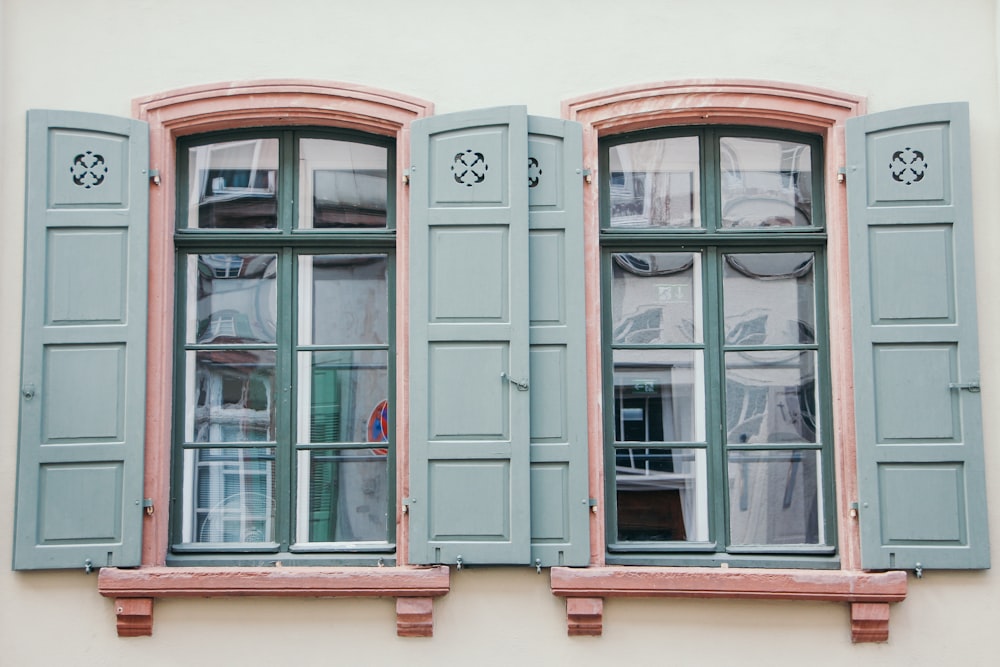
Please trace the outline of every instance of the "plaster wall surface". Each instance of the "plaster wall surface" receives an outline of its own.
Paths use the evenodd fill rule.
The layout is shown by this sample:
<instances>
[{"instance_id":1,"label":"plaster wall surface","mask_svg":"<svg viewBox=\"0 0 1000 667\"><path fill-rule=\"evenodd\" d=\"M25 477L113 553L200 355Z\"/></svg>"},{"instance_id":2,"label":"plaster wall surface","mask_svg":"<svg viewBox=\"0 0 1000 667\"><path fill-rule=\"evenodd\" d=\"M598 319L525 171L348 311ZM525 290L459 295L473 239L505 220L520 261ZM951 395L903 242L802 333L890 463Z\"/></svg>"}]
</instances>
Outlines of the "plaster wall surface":
<instances>
[{"instance_id":1,"label":"plaster wall surface","mask_svg":"<svg viewBox=\"0 0 1000 667\"><path fill-rule=\"evenodd\" d=\"M869 112L927 103L968 100L971 109L972 163L986 459L992 535L1000 537L1000 454L993 445L1000 434L1000 355L992 342L1000 323L999 281L1000 217L1000 105L995 0L844 0L832 2L710 0L526 1L485 4L453 1L205 0L3 0L0 9L0 233L0 427L0 517L0 665L246 665L288 662L356 664L609 665L658 662L760 665L990 665L1000 649L1000 574L932 572L910 581L907 600L893 606L889 644L852 645L848 606L833 603L614 599L606 601L603 638L567 638L564 600L550 594L547 576L525 567L468 569L452 575L452 591L436 601L433 639L398 638L392 599L206 599L157 601L153 637L116 638L112 601L98 596L95 577L78 572L18 573L10 571L18 421L26 109L71 109L129 116L133 98L199 84L260 79L311 79L352 82L433 101L437 113L508 104L527 104L530 113L558 116L563 99L641 83L697 79L762 79L825 88L867 97Z\"/></svg>"}]
</instances>

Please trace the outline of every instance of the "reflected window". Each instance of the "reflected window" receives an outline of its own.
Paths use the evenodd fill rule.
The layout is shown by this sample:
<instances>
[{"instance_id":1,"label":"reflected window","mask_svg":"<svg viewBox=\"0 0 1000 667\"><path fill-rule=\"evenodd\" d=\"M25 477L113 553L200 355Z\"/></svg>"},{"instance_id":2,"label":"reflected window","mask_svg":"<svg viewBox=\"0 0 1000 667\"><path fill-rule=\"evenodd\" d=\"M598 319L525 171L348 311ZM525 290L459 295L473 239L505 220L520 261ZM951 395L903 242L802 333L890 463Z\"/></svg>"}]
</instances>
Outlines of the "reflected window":
<instances>
[{"instance_id":1,"label":"reflected window","mask_svg":"<svg viewBox=\"0 0 1000 667\"><path fill-rule=\"evenodd\" d=\"M215 141L198 137L181 142L182 174L189 205L180 212L175 239L179 260L177 306L181 329L177 354L179 411L173 481L176 509L172 514L172 558L184 562L238 557L241 562L363 562L393 550L394 470L392 296L395 242L390 184L394 167L394 148L387 139L282 130ZM301 194L296 202L277 198L282 187Z\"/></svg>"},{"instance_id":2,"label":"reflected window","mask_svg":"<svg viewBox=\"0 0 1000 667\"><path fill-rule=\"evenodd\" d=\"M271 138L258 138L236 141L226 141L191 147L188 151L188 200L187 223L190 228L222 229L272 229L277 226L278 140Z\"/></svg>"},{"instance_id":3,"label":"reflected window","mask_svg":"<svg viewBox=\"0 0 1000 667\"><path fill-rule=\"evenodd\" d=\"M720 552L739 562L760 562L770 554L793 554L816 557L833 554L833 530L826 321L822 201L818 201L821 145L817 137L742 128L715 127L611 137L601 144L604 315L606 416L609 516L609 559L613 562L697 562Z\"/></svg>"}]
</instances>

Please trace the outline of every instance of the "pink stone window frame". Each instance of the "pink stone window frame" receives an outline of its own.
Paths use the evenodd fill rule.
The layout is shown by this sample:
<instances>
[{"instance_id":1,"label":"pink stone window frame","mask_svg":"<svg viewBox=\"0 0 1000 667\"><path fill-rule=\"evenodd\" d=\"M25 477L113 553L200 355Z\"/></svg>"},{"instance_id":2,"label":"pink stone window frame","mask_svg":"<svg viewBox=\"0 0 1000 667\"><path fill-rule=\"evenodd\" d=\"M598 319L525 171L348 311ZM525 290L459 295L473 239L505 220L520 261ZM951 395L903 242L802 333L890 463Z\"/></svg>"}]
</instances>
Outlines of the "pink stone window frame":
<instances>
[{"instance_id":1,"label":"pink stone window frame","mask_svg":"<svg viewBox=\"0 0 1000 667\"><path fill-rule=\"evenodd\" d=\"M146 495L152 499L156 510L147 520L143 536L143 565L164 565L168 546L168 513L171 448L174 274L173 261L173 236L175 224L176 148L178 137L228 129L264 126L328 126L362 131L395 138L397 159L396 228L398 249L408 247L408 192L401 179L409 163L409 126L413 120L433 114L432 103L386 91L346 84L308 81L259 81L242 83L228 83L187 88L134 100L133 114L150 125L150 168L160 172L160 184L150 189L148 358L145 485ZM399 378L407 378L407 313L408 293L406 253L400 252L397 258L397 341ZM407 447L402 442L397 449L397 485L402 498L406 496ZM397 432L405 439L405 383L397 382ZM405 526L397 519L397 546L405 558Z\"/></svg>"},{"instance_id":2,"label":"pink stone window frame","mask_svg":"<svg viewBox=\"0 0 1000 667\"><path fill-rule=\"evenodd\" d=\"M693 568L653 568L606 566L605 517L601 510L591 516L591 565L588 569L552 568L552 593L566 598L569 635L601 635L604 597L682 597L804 599L848 602L852 610L852 635L855 641L883 641L888 638L889 604L906 598L906 575L900 572L873 574L860 571L859 527L849 508L857 492L846 192L838 171L845 163L845 121L865 113L865 98L817 88L774 82L743 80L696 80L650 84L606 91L564 101L562 117L582 123L584 163L592 172L592 185L584 190L585 284L586 296L588 405L602 406L601 352L598 140L602 137L651 128L690 125L731 124L794 130L820 135L824 143L830 330L837 529L841 569L835 571ZM590 494L604 507L603 431L601 410L592 410L588 416Z\"/></svg>"},{"instance_id":3,"label":"pink stone window frame","mask_svg":"<svg viewBox=\"0 0 1000 667\"><path fill-rule=\"evenodd\" d=\"M410 123L433 113L433 104L417 98L354 84L316 81L269 80L212 84L181 89L137 99L133 103L133 115L150 125L150 169L158 171L150 186L149 237L149 296L145 466L145 495L153 500L152 513L144 518L141 567L134 570L103 568L97 585L101 595L114 598L120 636L152 634L152 599L164 597L206 597L240 595L334 597L357 596L397 597L397 632L403 636L428 636L432 630L432 599L449 591L449 573L446 567L406 567L407 524L396 515L396 568L238 568L165 568L168 547L171 444L174 275L174 247L177 141L182 136L246 127L317 126L344 128L395 138L399 180L396 185L397 291L397 440L396 481L399 498L408 494L407 419L406 413L408 268L408 193L401 177L409 165Z\"/></svg>"}]
</instances>

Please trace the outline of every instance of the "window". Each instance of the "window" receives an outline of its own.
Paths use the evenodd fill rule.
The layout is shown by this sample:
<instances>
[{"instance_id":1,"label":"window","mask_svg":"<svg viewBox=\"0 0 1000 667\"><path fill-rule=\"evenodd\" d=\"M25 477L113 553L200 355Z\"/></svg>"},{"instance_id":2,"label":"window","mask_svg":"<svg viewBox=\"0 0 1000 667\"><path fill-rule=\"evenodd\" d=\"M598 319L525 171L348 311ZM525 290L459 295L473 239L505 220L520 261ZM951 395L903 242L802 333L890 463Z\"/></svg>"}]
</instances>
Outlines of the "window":
<instances>
[{"instance_id":1,"label":"window","mask_svg":"<svg viewBox=\"0 0 1000 667\"><path fill-rule=\"evenodd\" d=\"M299 129L203 136L180 141L178 149L178 184L175 397L171 558L180 562L272 563L276 561L345 563L376 561L394 548L394 431L390 417L395 393L393 321L394 248L394 144L389 140L357 133Z\"/></svg>"},{"instance_id":2,"label":"window","mask_svg":"<svg viewBox=\"0 0 1000 667\"><path fill-rule=\"evenodd\" d=\"M600 143L604 371L608 562L706 564L714 561L757 566L789 563L808 555L813 566L834 554L833 464L825 275L825 242L821 142L813 135L723 126L664 130L610 136Z\"/></svg>"}]
</instances>

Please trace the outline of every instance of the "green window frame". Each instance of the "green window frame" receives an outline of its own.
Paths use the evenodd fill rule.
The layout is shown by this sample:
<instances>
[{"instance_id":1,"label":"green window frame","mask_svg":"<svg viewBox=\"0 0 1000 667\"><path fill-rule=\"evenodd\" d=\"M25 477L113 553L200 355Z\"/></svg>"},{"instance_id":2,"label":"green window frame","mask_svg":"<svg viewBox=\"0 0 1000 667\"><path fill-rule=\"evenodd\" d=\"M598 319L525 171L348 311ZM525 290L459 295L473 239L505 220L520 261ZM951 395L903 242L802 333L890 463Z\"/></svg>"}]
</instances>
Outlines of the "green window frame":
<instances>
[{"instance_id":1,"label":"green window frame","mask_svg":"<svg viewBox=\"0 0 1000 667\"><path fill-rule=\"evenodd\" d=\"M602 290L602 341L608 562L613 564L837 567L826 269L822 140L819 136L764 128L714 126L659 129L604 137L599 142Z\"/></svg>"},{"instance_id":2,"label":"green window frame","mask_svg":"<svg viewBox=\"0 0 1000 667\"><path fill-rule=\"evenodd\" d=\"M359 565L393 564L395 547L395 293L395 141L354 131L313 128L277 128L217 133L183 138L178 143L174 395L170 564L271 565L277 563Z\"/></svg>"}]
</instances>

